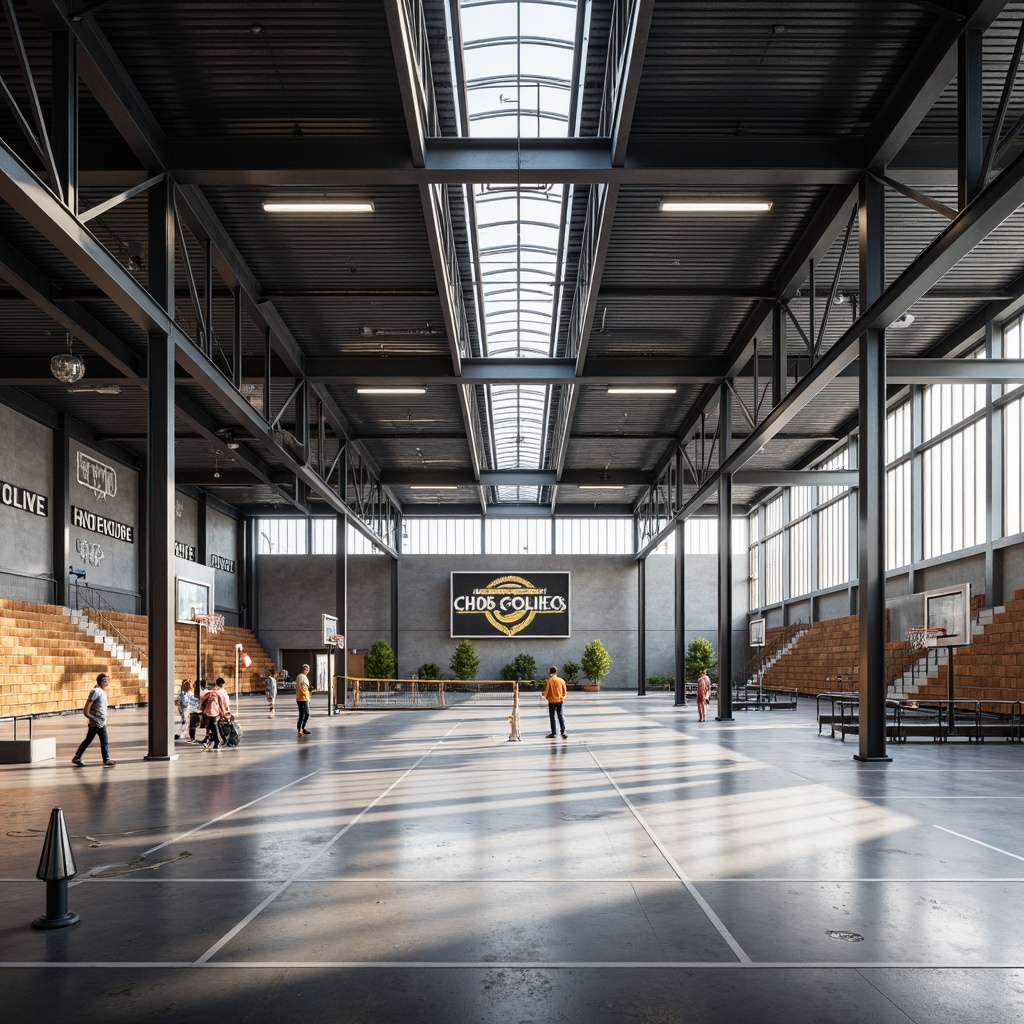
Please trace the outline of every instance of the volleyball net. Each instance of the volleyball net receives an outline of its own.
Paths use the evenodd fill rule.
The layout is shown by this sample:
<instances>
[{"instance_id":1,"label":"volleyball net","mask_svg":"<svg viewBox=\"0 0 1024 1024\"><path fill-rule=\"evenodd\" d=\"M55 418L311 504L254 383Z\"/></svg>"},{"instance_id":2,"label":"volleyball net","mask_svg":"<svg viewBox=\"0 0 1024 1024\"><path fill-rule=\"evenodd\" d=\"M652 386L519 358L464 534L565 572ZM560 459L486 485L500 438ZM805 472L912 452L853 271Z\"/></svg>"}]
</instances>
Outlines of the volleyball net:
<instances>
[{"instance_id":1,"label":"volleyball net","mask_svg":"<svg viewBox=\"0 0 1024 1024\"><path fill-rule=\"evenodd\" d=\"M345 677L344 682L344 708L352 710L415 709L482 706L512 709L518 702L517 695L524 694L524 684L507 680L464 680L376 679Z\"/></svg>"}]
</instances>

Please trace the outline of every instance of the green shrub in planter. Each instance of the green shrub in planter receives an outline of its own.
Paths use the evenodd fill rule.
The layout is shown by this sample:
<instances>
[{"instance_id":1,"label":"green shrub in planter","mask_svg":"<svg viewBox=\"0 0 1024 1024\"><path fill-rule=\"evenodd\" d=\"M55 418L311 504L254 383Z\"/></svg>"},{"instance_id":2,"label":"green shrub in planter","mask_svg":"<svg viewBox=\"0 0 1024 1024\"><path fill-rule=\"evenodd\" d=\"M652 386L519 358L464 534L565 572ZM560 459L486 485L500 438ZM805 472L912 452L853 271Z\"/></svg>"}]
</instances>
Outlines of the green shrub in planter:
<instances>
[{"instance_id":1,"label":"green shrub in planter","mask_svg":"<svg viewBox=\"0 0 1024 1024\"><path fill-rule=\"evenodd\" d=\"M417 670L416 677L421 680L440 680L442 677L442 670L436 663L430 662L421 665Z\"/></svg>"},{"instance_id":2,"label":"green shrub in planter","mask_svg":"<svg viewBox=\"0 0 1024 1024\"><path fill-rule=\"evenodd\" d=\"M521 653L515 657L513 661L502 668L500 677L504 680L511 680L532 681L536 675L537 671L535 658L529 654Z\"/></svg>"},{"instance_id":3,"label":"green shrub in planter","mask_svg":"<svg viewBox=\"0 0 1024 1024\"><path fill-rule=\"evenodd\" d=\"M648 689L662 690L660 689L670 690L674 689L675 684L675 680L673 676L663 675L652 675L647 678L646 684Z\"/></svg>"},{"instance_id":4,"label":"green shrub in planter","mask_svg":"<svg viewBox=\"0 0 1024 1024\"><path fill-rule=\"evenodd\" d=\"M576 686L578 683L578 677L581 666L577 663L573 661L568 661L562 667L563 678L568 686Z\"/></svg>"},{"instance_id":5,"label":"green shrub in planter","mask_svg":"<svg viewBox=\"0 0 1024 1024\"><path fill-rule=\"evenodd\" d=\"M585 647L581 661L584 677L595 684L599 684L608 675L612 662L611 657L599 639L595 639Z\"/></svg>"},{"instance_id":6,"label":"green shrub in planter","mask_svg":"<svg viewBox=\"0 0 1024 1024\"><path fill-rule=\"evenodd\" d=\"M717 683L717 658L710 642L705 637L699 637L691 641L687 648L686 657L686 670L685 677L687 682L695 683L702 672L706 670L712 683Z\"/></svg>"},{"instance_id":7,"label":"green shrub in planter","mask_svg":"<svg viewBox=\"0 0 1024 1024\"><path fill-rule=\"evenodd\" d=\"M366 655L364 672L368 678L385 679L394 678L396 671L396 660L394 652L390 645L383 639L375 640Z\"/></svg>"},{"instance_id":8,"label":"green shrub in planter","mask_svg":"<svg viewBox=\"0 0 1024 1024\"><path fill-rule=\"evenodd\" d=\"M463 640L457 646L451 657L450 666L457 679L466 681L474 679L479 668L480 660L475 654L475 650L471 641Z\"/></svg>"}]
</instances>

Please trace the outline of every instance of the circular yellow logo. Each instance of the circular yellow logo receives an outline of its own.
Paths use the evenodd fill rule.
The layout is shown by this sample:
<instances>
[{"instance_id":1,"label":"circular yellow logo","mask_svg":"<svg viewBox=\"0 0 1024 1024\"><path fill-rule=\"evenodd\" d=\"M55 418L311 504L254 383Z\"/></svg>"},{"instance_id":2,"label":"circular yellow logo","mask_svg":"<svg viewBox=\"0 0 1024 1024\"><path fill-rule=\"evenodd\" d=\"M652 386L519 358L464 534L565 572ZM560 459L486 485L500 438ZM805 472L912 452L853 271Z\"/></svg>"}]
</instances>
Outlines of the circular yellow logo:
<instances>
[{"instance_id":1,"label":"circular yellow logo","mask_svg":"<svg viewBox=\"0 0 1024 1024\"><path fill-rule=\"evenodd\" d=\"M515 635L527 627L534 619L537 613L536 598L545 592L522 577L511 575L500 577L490 582L485 588L481 588L477 593L495 596L495 607L485 611L485 617L494 628L510 637Z\"/></svg>"}]
</instances>

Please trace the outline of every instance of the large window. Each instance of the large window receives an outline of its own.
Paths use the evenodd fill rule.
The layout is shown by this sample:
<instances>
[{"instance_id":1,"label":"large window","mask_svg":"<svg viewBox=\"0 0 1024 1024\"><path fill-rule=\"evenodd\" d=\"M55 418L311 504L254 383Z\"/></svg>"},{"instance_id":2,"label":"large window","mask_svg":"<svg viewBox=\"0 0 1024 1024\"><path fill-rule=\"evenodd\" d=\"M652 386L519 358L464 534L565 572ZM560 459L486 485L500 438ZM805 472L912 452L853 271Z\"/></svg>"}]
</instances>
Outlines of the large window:
<instances>
[{"instance_id":1,"label":"large window","mask_svg":"<svg viewBox=\"0 0 1024 1024\"><path fill-rule=\"evenodd\" d=\"M336 553L336 519L320 517L309 520L305 518L262 518L257 520L257 555L332 554ZM348 553L356 555L365 554L380 554L382 550L348 523L346 527Z\"/></svg>"},{"instance_id":2,"label":"large window","mask_svg":"<svg viewBox=\"0 0 1024 1024\"><path fill-rule=\"evenodd\" d=\"M507 519L486 519L484 523L485 529L485 550L487 554L511 555L516 554L551 554L551 520L546 518L509 518Z\"/></svg>"},{"instance_id":3,"label":"large window","mask_svg":"<svg viewBox=\"0 0 1024 1024\"><path fill-rule=\"evenodd\" d=\"M482 523L480 519L470 518L441 519L437 518L404 518L402 526L402 552L409 554L451 555L456 554L481 554Z\"/></svg>"},{"instance_id":4,"label":"large window","mask_svg":"<svg viewBox=\"0 0 1024 1024\"><path fill-rule=\"evenodd\" d=\"M555 519L555 551L559 554L581 555L626 554L634 553L633 519L625 517L607 518L574 517Z\"/></svg>"},{"instance_id":5,"label":"large window","mask_svg":"<svg viewBox=\"0 0 1024 1024\"><path fill-rule=\"evenodd\" d=\"M765 591L765 602L770 605L781 602L783 598L783 501L781 495L765 505L764 579Z\"/></svg>"},{"instance_id":6,"label":"large window","mask_svg":"<svg viewBox=\"0 0 1024 1024\"><path fill-rule=\"evenodd\" d=\"M912 510L911 503L911 406L908 400L890 411L886 420L886 461L888 468L886 472L886 569L895 569L909 564L912 558L911 539Z\"/></svg>"}]
</instances>

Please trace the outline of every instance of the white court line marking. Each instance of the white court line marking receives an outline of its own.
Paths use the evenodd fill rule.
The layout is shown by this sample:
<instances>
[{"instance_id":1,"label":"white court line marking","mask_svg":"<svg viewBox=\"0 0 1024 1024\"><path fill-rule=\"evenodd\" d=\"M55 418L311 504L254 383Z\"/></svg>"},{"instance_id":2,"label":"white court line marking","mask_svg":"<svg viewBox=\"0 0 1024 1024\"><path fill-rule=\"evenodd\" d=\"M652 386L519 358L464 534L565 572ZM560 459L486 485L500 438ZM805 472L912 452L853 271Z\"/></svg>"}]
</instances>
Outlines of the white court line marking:
<instances>
[{"instance_id":1,"label":"white court line marking","mask_svg":"<svg viewBox=\"0 0 1024 1024\"><path fill-rule=\"evenodd\" d=\"M20 961L0 962L0 969L93 969L125 970L129 969L216 970L255 970L278 969L308 971L312 969L469 970L584 970L588 969L645 970L678 969L764 971L769 970L824 969L842 971L857 971L875 969L894 970L1020 970L1020 963L1011 961L948 962L934 961L875 961L853 962L849 961L765 962L669 961L660 961L408 961L255 961L198 963L194 962L99 961L95 962Z\"/></svg>"},{"instance_id":2,"label":"white court line marking","mask_svg":"<svg viewBox=\"0 0 1024 1024\"><path fill-rule=\"evenodd\" d=\"M599 768L641 826L690 894L742 963L751 963L751 960L717 915L695 887L681 867L657 837L643 817L602 764L584 740L583 745Z\"/></svg>"},{"instance_id":3,"label":"white court line marking","mask_svg":"<svg viewBox=\"0 0 1024 1024\"><path fill-rule=\"evenodd\" d=\"M463 724L458 721L448 733L427 750L420 758L329 840L304 864L294 872L265 899L195 961L196 965L203 965L268 906L317 860L339 840L375 806L407 777L449 736Z\"/></svg>"},{"instance_id":4,"label":"white court line marking","mask_svg":"<svg viewBox=\"0 0 1024 1024\"><path fill-rule=\"evenodd\" d=\"M200 831L228 817L246 809L270 797L314 776L318 772L312 772L250 801L238 807L228 811L198 826L143 852L142 857L146 857L174 843L179 842L188 836Z\"/></svg>"},{"instance_id":5,"label":"white court line marking","mask_svg":"<svg viewBox=\"0 0 1024 1024\"><path fill-rule=\"evenodd\" d=\"M935 828L970 842L1024 862L1024 857L1010 852L973 838L938 825L934 825Z\"/></svg>"},{"instance_id":6,"label":"white court line marking","mask_svg":"<svg viewBox=\"0 0 1024 1024\"><path fill-rule=\"evenodd\" d=\"M483 877L463 878L448 875L443 877L419 876L308 876L294 880L293 884L384 884L405 885L428 884L469 885L527 885L618 884L631 886L646 884L675 884L679 882L678 876L652 877L556 877L534 878ZM945 883L958 885L1024 883L1024 876L994 877L915 876L909 877L823 877L741 876L719 877L709 876L690 880L697 884L765 883L780 884L886 884ZM159 878L95 876L89 880L99 884L163 885L200 883L221 885L280 884L287 879L279 877L261 877ZM0 883L36 884L37 878L0 878Z\"/></svg>"}]
</instances>

